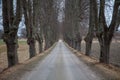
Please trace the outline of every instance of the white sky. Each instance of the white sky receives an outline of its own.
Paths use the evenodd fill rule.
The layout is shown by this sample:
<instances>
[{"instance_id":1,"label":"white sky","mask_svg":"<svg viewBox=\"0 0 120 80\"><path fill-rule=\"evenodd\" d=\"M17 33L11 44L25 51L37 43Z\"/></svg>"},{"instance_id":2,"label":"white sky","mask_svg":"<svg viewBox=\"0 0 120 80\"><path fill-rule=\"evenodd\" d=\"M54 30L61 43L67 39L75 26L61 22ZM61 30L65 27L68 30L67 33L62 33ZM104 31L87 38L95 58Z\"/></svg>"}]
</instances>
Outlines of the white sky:
<instances>
[{"instance_id":1,"label":"white sky","mask_svg":"<svg viewBox=\"0 0 120 80\"><path fill-rule=\"evenodd\" d=\"M107 4L107 6L105 8L105 13L107 25L110 25L112 17L113 10L114 0L108 0L108 2L107 0L105 4Z\"/></svg>"},{"instance_id":2,"label":"white sky","mask_svg":"<svg viewBox=\"0 0 120 80\"><path fill-rule=\"evenodd\" d=\"M59 3L60 10L58 16L58 21L61 22L63 21L64 14L64 10L63 10L65 6L65 0L62 0L60 4Z\"/></svg>"},{"instance_id":3,"label":"white sky","mask_svg":"<svg viewBox=\"0 0 120 80\"><path fill-rule=\"evenodd\" d=\"M105 11L106 21L108 26L110 24L112 17L113 7L112 8L113 5L114 4L114 0L107 0L109 1L105 3L108 4L112 5L112 6L110 7L111 6L106 6ZM64 17L64 10L63 10L65 6L65 0L62 0L59 6L60 8L59 14L57 15L59 15L58 18L59 22L62 22ZM0 5L0 29L3 29L2 22L2 5ZM20 24L18 34L20 35L21 32L19 31L23 28L25 28L24 22L24 18L22 18L22 22Z\"/></svg>"}]
</instances>

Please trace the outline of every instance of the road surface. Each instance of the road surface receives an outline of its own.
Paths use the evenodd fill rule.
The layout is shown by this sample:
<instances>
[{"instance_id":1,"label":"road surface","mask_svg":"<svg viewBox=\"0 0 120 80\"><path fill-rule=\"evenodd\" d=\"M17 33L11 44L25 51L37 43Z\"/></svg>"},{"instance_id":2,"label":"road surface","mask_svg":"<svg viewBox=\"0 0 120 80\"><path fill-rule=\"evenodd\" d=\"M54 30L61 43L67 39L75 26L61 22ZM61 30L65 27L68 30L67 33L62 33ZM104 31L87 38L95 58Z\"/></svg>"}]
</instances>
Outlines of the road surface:
<instances>
[{"instance_id":1,"label":"road surface","mask_svg":"<svg viewBox=\"0 0 120 80\"><path fill-rule=\"evenodd\" d=\"M84 62L80 61L80 59L78 59L78 57L73 54L65 45L62 41L59 41L56 46L51 52L48 56L38 63L38 64L31 72L27 73L23 76L21 80L101 80L99 76L87 66Z\"/></svg>"}]
</instances>

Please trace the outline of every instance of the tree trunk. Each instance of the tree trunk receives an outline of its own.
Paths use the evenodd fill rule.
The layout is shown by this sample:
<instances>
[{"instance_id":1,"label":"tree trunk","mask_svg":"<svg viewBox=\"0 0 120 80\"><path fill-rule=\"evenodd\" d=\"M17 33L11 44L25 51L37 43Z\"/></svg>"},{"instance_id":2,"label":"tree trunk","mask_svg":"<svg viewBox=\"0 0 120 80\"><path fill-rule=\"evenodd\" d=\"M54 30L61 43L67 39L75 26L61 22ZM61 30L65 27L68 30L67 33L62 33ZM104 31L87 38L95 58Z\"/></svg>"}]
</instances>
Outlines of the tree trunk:
<instances>
[{"instance_id":1,"label":"tree trunk","mask_svg":"<svg viewBox=\"0 0 120 80\"><path fill-rule=\"evenodd\" d=\"M105 12L104 14L105 6L105 0L101 0L100 3L100 7L99 11L100 9L99 14L99 27L95 28L98 30L97 36L100 44L101 51L100 49L100 62L104 63L109 64L109 54L110 46L114 32L115 31L116 23L117 18L118 10L120 3L118 0L115 0L113 10L112 20L109 26L107 26L105 19Z\"/></svg>"},{"instance_id":2,"label":"tree trunk","mask_svg":"<svg viewBox=\"0 0 120 80\"><path fill-rule=\"evenodd\" d=\"M89 56L91 52L92 41L94 36L94 31L95 23L95 19L93 11L94 4L92 0L90 0L90 11L89 18L90 16L89 21L89 28L87 36L85 37L86 47L86 55Z\"/></svg>"},{"instance_id":3,"label":"tree trunk","mask_svg":"<svg viewBox=\"0 0 120 80\"><path fill-rule=\"evenodd\" d=\"M28 42L29 48L30 58L34 57L36 54L35 44L35 40L34 39L30 39L29 37Z\"/></svg>"},{"instance_id":4,"label":"tree trunk","mask_svg":"<svg viewBox=\"0 0 120 80\"><path fill-rule=\"evenodd\" d=\"M85 37L86 48L86 52L85 52L87 56L89 56L91 52L92 43L93 39L93 32L90 33L89 32L86 38Z\"/></svg>"},{"instance_id":5,"label":"tree trunk","mask_svg":"<svg viewBox=\"0 0 120 80\"><path fill-rule=\"evenodd\" d=\"M73 47L75 50L76 44L75 46L75 41L73 41Z\"/></svg>"},{"instance_id":6,"label":"tree trunk","mask_svg":"<svg viewBox=\"0 0 120 80\"><path fill-rule=\"evenodd\" d=\"M40 54L43 50L43 39L39 37L38 41L39 43L39 52Z\"/></svg>"},{"instance_id":7,"label":"tree trunk","mask_svg":"<svg viewBox=\"0 0 120 80\"><path fill-rule=\"evenodd\" d=\"M80 51L81 51L81 46L82 36L81 38L80 33L78 33L77 36L77 50Z\"/></svg>"},{"instance_id":8,"label":"tree trunk","mask_svg":"<svg viewBox=\"0 0 120 80\"><path fill-rule=\"evenodd\" d=\"M74 48L77 49L78 47L78 42L76 40L75 43Z\"/></svg>"},{"instance_id":9,"label":"tree trunk","mask_svg":"<svg viewBox=\"0 0 120 80\"><path fill-rule=\"evenodd\" d=\"M39 43L39 53L41 53L43 49L42 48L42 43Z\"/></svg>"},{"instance_id":10,"label":"tree trunk","mask_svg":"<svg viewBox=\"0 0 120 80\"><path fill-rule=\"evenodd\" d=\"M72 41L71 39L69 44L72 48ZM66 40L66 42L67 42L67 41Z\"/></svg>"},{"instance_id":11,"label":"tree trunk","mask_svg":"<svg viewBox=\"0 0 120 80\"><path fill-rule=\"evenodd\" d=\"M18 61L17 48L18 48L17 39L13 38L15 39L12 38L8 38L10 39L5 41L6 42L7 50L8 63L8 67L14 66L14 65L18 63ZM15 43L15 41L16 41L16 42Z\"/></svg>"},{"instance_id":12,"label":"tree trunk","mask_svg":"<svg viewBox=\"0 0 120 80\"><path fill-rule=\"evenodd\" d=\"M49 46L49 41L47 40L45 40L45 50L47 50Z\"/></svg>"},{"instance_id":13,"label":"tree trunk","mask_svg":"<svg viewBox=\"0 0 120 80\"><path fill-rule=\"evenodd\" d=\"M14 14L13 2L15 1L11 0L2 0L2 10L3 14L2 12L3 22L4 33L3 37L5 44L6 42L7 51L8 63L8 67L14 66L14 65L18 63L17 49L18 47L17 37L18 27L21 20L21 14L22 16L21 11L22 11L21 4L21 0L16 0L15 6L16 4L15 12Z\"/></svg>"},{"instance_id":14,"label":"tree trunk","mask_svg":"<svg viewBox=\"0 0 120 80\"><path fill-rule=\"evenodd\" d=\"M78 42L77 45L77 50L80 51L81 51L81 42Z\"/></svg>"},{"instance_id":15,"label":"tree trunk","mask_svg":"<svg viewBox=\"0 0 120 80\"><path fill-rule=\"evenodd\" d=\"M110 47L110 43L107 42L107 40L103 43L104 42L100 42L101 46L100 44L100 62L103 63L109 64L109 53ZM101 44L102 43L104 44Z\"/></svg>"},{"instance_id":16,"label":"tree trunk","mask_svg":"<svg viewBox=\"0 0 120 80\"><path fill-rule=\"evenodd\" d=\"M89 56L91 52L91 50L92 42L86 42L86 55Z\"/></svg>"},{"instance_id":17,"label":"tree trunk","mask_svg":"<svg viewBox=\"0 0 120 80\"><path fill-rule=\"evenodd\" d=\"M107 32L98 37L99 42L100 46L100 62L103 63L109 64L109 57L110 45L112 40L112 36L111 38L110 36Z\"/></svg>"}]
</instances>

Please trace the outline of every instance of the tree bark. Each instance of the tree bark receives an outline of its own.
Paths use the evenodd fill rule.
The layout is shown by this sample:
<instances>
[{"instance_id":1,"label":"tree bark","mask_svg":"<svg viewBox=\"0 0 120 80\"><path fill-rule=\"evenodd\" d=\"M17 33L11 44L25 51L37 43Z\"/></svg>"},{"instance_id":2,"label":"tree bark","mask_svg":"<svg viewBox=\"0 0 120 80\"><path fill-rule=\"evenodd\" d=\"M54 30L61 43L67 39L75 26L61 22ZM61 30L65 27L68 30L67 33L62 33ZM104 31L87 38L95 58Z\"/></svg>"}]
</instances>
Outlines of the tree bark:
<instances>
[{"instance_id":1,"label":"tree bark","mask_svg":"<svg viewBox=\"0 0 120 80\"><path fill-rule=\"evenodd\" d=\"M3 38L5 43L6 43L7 49L8 64L8 68L9 67L13 66L18 63L17 48L18 48L17 33L19 24L21 20L21 17L22 13L21 15L22 10L21 5L21 0L17 0L16 5L16 12L14 15L13 4L13 0L2 0L2 4L3 16L3 20L4 34Z\"/></svg>"},{"instance_id":2,"label":"tree bark","mask_svg":"<svg viewBox=\"0 0 120 80\"><path fill-rule=\"evenodd\" d=\"M26 0L22 0L23 8L24 12L25 22L27 34L27 38L28 38L27 42L29 46L29 50L30 58L34 57L36 55L35 42L35 31L36 27L34 27L34 25L33 22L34 24L33 17L34 16L36 15L33 15L33 11L32 13L33 9L34 5L33 7L33 1L29 0L28 1Z\"/></svg>"},{"instance_id":3,"label":"tree bark","mask_svg":"<svg viewBox=\"0 0 120 80\"><path fill-rule=\"evenodd\" d=\"M94 35L94 30L95 24L95 20L93 11L94 3L92 0L90 0L90 14L89 18L90 16L89 21L89 28L88 33L84 40L85 40L86 44L86 51L85 53L88 57L90 55L91 51L92 42Z\"/></svg>"},{"instance_id":4,"label":"tree bark","mask_svg":"<svg viewBox=\"0 0 120 80\"><path fill-rule=\"evenodd\" d=\"M39 42L39 53L41 53L43 49L42 46L43 48L42 43Z\"/></svg>"},{"instance_id":5,"label":"tree bark","mask_svg":"<svg viewBox=\"0 0 120 80\"><path fill-rule=\"evenodd\" d=\"M103 63L109 64L109 56L110 44L103 44L105 45L100 45L100 62Z\"/></svg>"},{"instance_id":6,"label":"tree bark","mask_svg":"<svg viewBox=\"0 0 120 80\"><path fill-rule=\"evenodd\" d=\"M81 51L81 44L82 38L79 32L76 34L77 38L77 50L80 51Z\"/></svg>"},{"instance_id":7,"label":"tree bark","mask_svg":"<svg viewBox=\"0 0 120 80\"><path fill-rule=\"evenodd\" d=\"M81 42L79 42L78 45L78 51L81 51Z\"/></svg>"},{"instance_id":8,"label":"tree bark","mask_svg":"<svg viewBox=\"0 0 120 80\"><path fill-rule=\"evenodd\" d=\"M29 48L30 58L34 57L36 54L35 41L35 39L31 38L29 38L27 42L28 42Z\"/></svg>"},{"instance_id":9,"label":"tree bark","mask_svg":"<svg viewBox=\"0 0 120 80\"><path fill-rule=\"evenodd\" d=\"M109 64L109 56L110 46L112 39L115 29L116 25L116 21L118 12L118 7L119 9L120 2L117 2L117 0L115 0L113 11L112 20L110 26L107 26L105 18L104 10L105 8L105 0L101 0L100 3L100 7L99 11L100 9L99 13L100 11L99 16L99 27L96 28L98 32L97 31L97 36L99 41L100 47L100 62L104 63Z\"/></svg>"},{"instance_id":10,"label":"tree bark","mask_svg":"<svg viewBox=\"0 0 120 80\"><path fill-rule=\"evenodd\" d=\"M18 63L17 48L17 44L7 44L7 51L8 55L7 53L8 59L8 67L10 67Z\"/></svg>"},{"instance_id":11,"label":"tree bark","mask_svg":"<svg viewBox=\"0 0 120 80\"><path fill-rule=\"evenodd\" d=\"M40 33L36 33L36 41L37 39L39 46L38 44L39 48L39 52L40 54L43 50L43 42L42 35L41 34L43 33L38 32Z\"/></svg>"},{"instance_id":12,"label":"tree bark","mask_svg":"<svg viewBox=\"0 0 120 80\"><path fill-rule=\"evenodd\" d=\"M90 41L86 41L86 50L85 55L89 56L91 52L92 42L92 40L88 40Z\"/></svg>"},{"instance_id":13,"label":"tree bark","mask_svg":"<svg viewBox=\"0 0 120 80\"><path fill-rule=\"evenodd\" d=\"M104 37L101 36L98 38L100 46L100 62L103 63L109 64L109 55L110 47L111 39L109 38L107 32Z\"/></svg>"}]
</instances>

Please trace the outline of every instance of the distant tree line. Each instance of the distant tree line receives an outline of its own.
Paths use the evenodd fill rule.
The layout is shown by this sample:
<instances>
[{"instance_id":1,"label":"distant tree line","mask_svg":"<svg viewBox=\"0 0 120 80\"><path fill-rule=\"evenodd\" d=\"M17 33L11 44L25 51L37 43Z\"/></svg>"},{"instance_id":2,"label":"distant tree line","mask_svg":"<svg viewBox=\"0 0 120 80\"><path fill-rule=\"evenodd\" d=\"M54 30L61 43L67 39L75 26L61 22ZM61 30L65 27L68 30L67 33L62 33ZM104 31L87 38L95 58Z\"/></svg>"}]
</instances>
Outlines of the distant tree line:
<instances>
[{"instance_id":1,"label":"distant tree line","mask_svg":"<svg viewBox=\"0 0 120 80\"><path fill-rule=\"evenodd\" d=\"M61 34L65 42L66 42L72 47L78 50L79 51L81 51L81 42L83 37L86 33L84 40L86 44L86 55L89 56L91 52L91 47L93 39L96 36L98 39L100 47L100 62L109 64L109 56L110 46L114 32L119 29L118 28L120 23L119 13L120 13L119 5L120 7L120 2L119 0L115 0L114 2L112 20L109 26L108 26L106 21L105 18L105 4L106 0L65 0L64 19L62 23L60 24L58 21L59 8L58 7L59 4L57 0L2 0L2 8L3 26L4 32L0 31L0 33L3 33L3 39L6 44L7 49L8 67L10 67L18 63L18 57L17 53L18 45L18 35L17 37L18 29L19 25L22 19L23 16L25 20L25 31L23 28L22 32L26 35L27 41L28 46L29 44L29 50L30 58L36 56L36 41L38 42L39 46L39 53L40 53L49 48L59 39L59 29L61 29L57 26L61 25L62 26L62 32ZM44 48L43 50L43 43L45 43ZM88 29L88 31L85 30Z\"/></svg>"},{"instance_id":2,"label":"distant tree line","mask_svg":"<svg viewBox=\"0 0 120 80\"><path fill-rule=\"evenodd\" d=\"M85 22L87 24L83 26L86 27L88 23L89 25L88 29L87 34L84 39L84 40L86 44L86 48L85 53L88 57L91 53L91 48L93 39L96 35L96 39L97 37L99 42L100 48L100 57L99 61L103 63L109 64L109 60L110 46L113 36L116 30L118 30L120 23L120 17L119 19L120 13L119 15L120 10L119 5L120 7L120 1L118 0L114 0L114 2L112 18L110 25L108 27L105 17L105 6L106 6L105 2L109 2L109 0L66 0L65 11L65 16L63 24L64 28L64 40L71 46L76 49L80 51L81 37L81 32L85 29L81 29L83 23Z\"/></svg>"},{"instance_id":3,"label":"distant tree line","mask_svg":"<svg viewBox=\"0 0 120 80\"><path fill-rule=\"evenodd\" d=\"M39 53L40 53L49 48L58 40L58 34L59 36L58 30L56 26L58 25L58 21L57 19L58 15L57 2L54 0L2 0L3 24L4 33L3 34L3 39L6 44L7 48L8 66L9 67L10 67L18 63L18 57L17 53L18 45L18 38L17 34L19 25L22 19L22 16L24 16L25 21L26 33L25 32L25 30L21 30L24 32L27 38L27 43L29 46L29 50L30 58L36 56L36 51L35 44L37 40L39 44ZM45 42L45 47L43 51L43 48L43 42Z\"/></svg>"},{"instance_id":4,"label":"distant tree line","mask_svg":"<svg viewBox=\"0 0 120 80\"><path fill-rule=\"evenodd\" d=\"M64 30L63 34L64 38L64 40L74 48L80 51L81 49L81 44L82 38L81 33L82 35L85 31L85 27L84 26L86 25L83 25L89 23L87 22L88 20L87 18L89 17L87 11L89 10L87 5L88 5L89 2L86 0L66 0L65 5L65 16L63 24L64 28L63 30Z\"/></svg>"}]
</instances>

